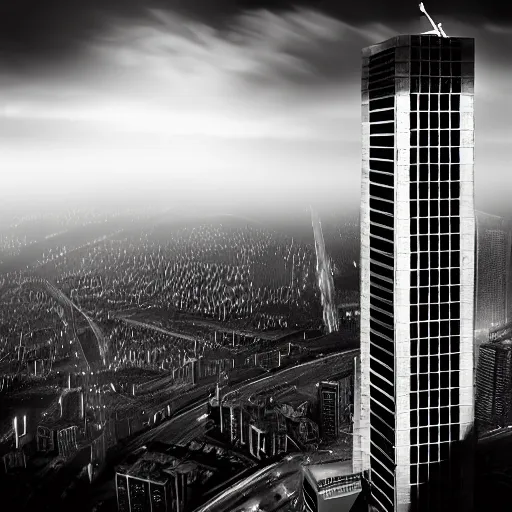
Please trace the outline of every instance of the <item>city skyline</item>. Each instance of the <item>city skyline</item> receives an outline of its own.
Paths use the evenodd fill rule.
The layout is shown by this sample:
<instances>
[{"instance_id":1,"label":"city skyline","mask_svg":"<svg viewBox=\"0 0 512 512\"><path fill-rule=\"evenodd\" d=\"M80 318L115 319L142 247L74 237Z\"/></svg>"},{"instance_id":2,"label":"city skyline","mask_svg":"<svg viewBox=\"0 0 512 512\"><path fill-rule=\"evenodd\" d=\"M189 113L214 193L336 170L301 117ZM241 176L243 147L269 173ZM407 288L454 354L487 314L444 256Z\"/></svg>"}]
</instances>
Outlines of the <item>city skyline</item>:
<instances>
[{"instance_id":1,"label":"city skyline","mask_svg":"<svg viewBox=\"0 0 512 512\"><path fill-rule=\"evenodd\" d=\"M421 26L416 4L400 11L396 3L382 8L370 4L363 14L357 7L350 11L310 2L296 3L248 2L236 9L227 1L208 8L196 1L191 8L174 8L175 3L127 4L52 3L42 12L28 3L23 10L8 4L2 14L3 57L0 64L3 167L8 170L1 197L67 203L106 200L122 202L138 196L139 201L177 201L181 206L203 203L205 209L219 204L231 211L244 208L262 210L262 203L281 204L283 217L288 207L313 202L335 212L358 208L359 195L359 155L358 60L360 48L399 33L418 33ZM510 55L503 50L509 34L505 17L492 16L471 4L453 4L450 11L433 2L426 7L442 21L449 35L477 37L482 41L475 58L482 71L475 90L478 101L477 120L482 133L476 148L480 171L476 176L478 208L494 213L504 207L507 185L505 142L509 137L507 90L510 78Z\"/></svg>"}]
</instances>

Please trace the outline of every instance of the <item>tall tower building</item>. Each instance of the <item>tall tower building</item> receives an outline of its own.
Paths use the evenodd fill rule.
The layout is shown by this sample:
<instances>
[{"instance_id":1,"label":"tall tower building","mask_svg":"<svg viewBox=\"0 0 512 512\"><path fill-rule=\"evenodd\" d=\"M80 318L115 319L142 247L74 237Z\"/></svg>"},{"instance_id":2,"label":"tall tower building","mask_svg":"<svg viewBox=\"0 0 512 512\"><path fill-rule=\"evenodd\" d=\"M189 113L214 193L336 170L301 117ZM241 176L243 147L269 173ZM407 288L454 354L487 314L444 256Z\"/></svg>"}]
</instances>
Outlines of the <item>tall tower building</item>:
<instances>
[{"instance_id":1,"label":"tall tower building","mask_svg":"<svg viewBox=\"0 0 512 512\"><path fill-rule=\"evenodd\" d=\"M405 511L421 502L421 510L437 510L423 484L444 468L454 442L464 439L473 425L474 415L473 348L474 310L475 230L473 191L474 137L473 101L474 83L474 40L469 38L447 38L435 34L398 36L363 50L362 81L362 200L361 213L361 411L358 419L362 454L359 470L370 469L372 500L379 511ZM460 485L463 479L453 475L447 477L453 490Z\"/></svg>"},{"instance_id":2,"label":"tall tower building","mask_svg":"<svg viewBox=\"0 0 512 512\"><path fill-rule=\"evenodd\" d=\"M508 222L503 218L481 212L476 212L477 230L477 267L475 321L475 330L487 331L492 328L506 323L511 320L510 315L512 233Z\"/></svg>"}]
</instances>

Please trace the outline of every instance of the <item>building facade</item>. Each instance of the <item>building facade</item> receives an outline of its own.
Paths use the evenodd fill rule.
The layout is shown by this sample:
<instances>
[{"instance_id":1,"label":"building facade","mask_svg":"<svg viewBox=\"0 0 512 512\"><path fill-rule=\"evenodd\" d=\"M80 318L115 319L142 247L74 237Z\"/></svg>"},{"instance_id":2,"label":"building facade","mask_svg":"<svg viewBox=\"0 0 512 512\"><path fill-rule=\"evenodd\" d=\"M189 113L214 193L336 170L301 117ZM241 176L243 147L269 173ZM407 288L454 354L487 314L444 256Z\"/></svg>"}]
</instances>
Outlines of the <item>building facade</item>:
<instances>
[{"instance_id":1,"label":"building facade","mask_svg":"<svg viewBox=\"0 0 512 512\"><path fill-rule=\"evenodd\" d=\"M492 428L505 427L512 424L512 341L510 339L501 341L482 344L480 348L476 384L476 401L475 416L479 427L484 430Z\"/></svg>"},{"instance_id":2,"label":"building facade","mask_svg":"<svg viewBox=\"0 0 512 512\"><path fill-rule=\"evenodd\" d=\"M442 38L435 35L396 36L363 50L362 85L362 136L363 142L361 228L361 411L358 419L361 436L361 470L370 468L373 504L381 511L404 511L420 502L429 511L428 501L422 490L435 466L448 457L452 443L464 438L472 426L474 417L473 366L475 231L473 192L474 133L473 107L474 77L474 40L469 38Z\"/></svg>"},{"instance_id":3,"label":"building facade","mask_svg":"<svg viewBox=\"0 0 512 512\"><path fill-rule=\"evenodd\" d=\"M190 486L195 484L201 472L201 468L191 461L184 462L181 460L163 453L153 452L147 452L130 467L120 466L116 472L116 491L118 508L118 512L142 512L146 511L161 512L185 512L191 499L191 491Z\"/></svg>"},{"instance_id":4,"label":"building facade","mask_svg":"<svg viewBox=\"0 0 512 512\"><path fill-rule=\"evenodd\" d=\"M304 509L308 512L349 512L354 504L361 490L361 473L354 473L351 461L337 461L328 463L308 465L303 468L303 487Z\"/></svg>"},{"instance_id":5,"label":"building facade","mask_svg":"<svg viewBox=\"0 0 512 512\"><path fill-rule=\"evenodd\" d=\"M339 437L341 429L348 431L351 427L351 414L353 403L353 374L350 372L342 377L332 381L323 381L319 383L320 429L323 440L333 440Z\"/></svg>"},{"instance_id":6,"label":"building facade","mask_svg":"<svg viewBox=\"0 0 512 512\"><path fill-rule=\"evenodd\" d=\"M338 382L321 382L319 386L320 418L320 431L322 438L327 439L337 439L339 434L340 401L339 392L339 387Z\"/></svg>"},{"instance_id":7,"label":"building facade","mask_svg":"<svg viewBox=\"0 0 512 512\"><path fill-rule=\"evenodd\" d=\"M477 225L477 265L475 323L475 329L487 331L492 328L510 322L511 292L511 267L512 234L509 223L503 218L478 211L476 215Z\"/></svg>"}]
</instances>

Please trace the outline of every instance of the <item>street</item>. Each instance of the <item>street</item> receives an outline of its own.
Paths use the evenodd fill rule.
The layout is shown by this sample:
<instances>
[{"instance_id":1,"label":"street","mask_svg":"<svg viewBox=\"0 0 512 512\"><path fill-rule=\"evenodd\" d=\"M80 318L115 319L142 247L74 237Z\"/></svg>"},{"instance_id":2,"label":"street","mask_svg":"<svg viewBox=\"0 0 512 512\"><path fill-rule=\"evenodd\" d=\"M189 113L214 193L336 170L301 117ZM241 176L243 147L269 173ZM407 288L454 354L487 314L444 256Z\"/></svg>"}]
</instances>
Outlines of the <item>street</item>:
<instances>
[{"instance_id":1,"label":"street","mask_svg":"<svg viewBox=\"0 0 512 512\"><path fill-rule=\"evenodd\" d=\"M271 387L284 382L293 383L302 383L316 381L329 378L332 374L351 367L354 356L358 353L358 349L352 349L341 353L333 354L297 365L257 379L251 382L242 383L237 385L224 396L227 398L232 397L236 393L245 398ZM131 453L152 441L158 441L170 444L185 444L198 437L205 434L207 421L204 416L207 412L207 399L199 403L132 439L121 451L121 455L127 455ZM254 474L249 482L237 484L233 489L238 489L239 486L249 486L250 482L261 482L261 479L266 479L271 468L265 468L257 478ZM234 491L230 489L218 503L223 503L225 499L229 501L233 499L232 495ZM222 506L219 510L225 510Z\"/></svg>"},{"instance_id":2,"label":"street","mask_svg":"<svg viewBox=\"0 0 512 512\"><path fill-rule=\"evenodd\" d=\"M45 279L43 283L49 291L55 298L57 300L70 308L75 310L85 318L93 332L97 343L97 347L81 347L85 356L86 352L90 356L86 362L90 365L88 366L105 364L105 346L104 348L105 338L101 330L97 324L81 309L60 290L47 280Z\"/></svg>"},{"instance_id":3,"label":"street","mask_svg":"<svg viewBox=\"0 0 512 512\"><path fill-rule=\"evenodd\" d=\"M222 512L228 510L234 512L257 510L265 504L264 510L271 511L279 509L285 504L298 496L302 480L300 470L302 462L304 458L302 454L295 454L286 457L280 461L272 463L230 487L198 508L194 512Z\"/></svg>"}]
</instances>

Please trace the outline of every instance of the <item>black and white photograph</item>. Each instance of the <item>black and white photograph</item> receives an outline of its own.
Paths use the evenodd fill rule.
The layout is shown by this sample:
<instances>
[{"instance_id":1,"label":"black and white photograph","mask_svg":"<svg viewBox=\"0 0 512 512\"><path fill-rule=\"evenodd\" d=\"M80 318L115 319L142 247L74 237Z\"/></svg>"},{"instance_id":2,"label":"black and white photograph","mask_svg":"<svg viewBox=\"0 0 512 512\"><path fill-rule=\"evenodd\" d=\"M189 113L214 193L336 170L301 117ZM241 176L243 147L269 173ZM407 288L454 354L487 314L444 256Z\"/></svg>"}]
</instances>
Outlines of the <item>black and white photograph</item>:
<instances>
[{"instance_id":1,"label":"black and white photograph","mask_svg":"<svg viewBox=\"0 0 512 512\"><path fill-rule=\"evenodd\" d=\"M505 2L474 0L360 0L2 0L0 14L0 511L14 512L512 512L512 175L510 165L512 134L512 8Z\"/></svg>"}]
</instances>

